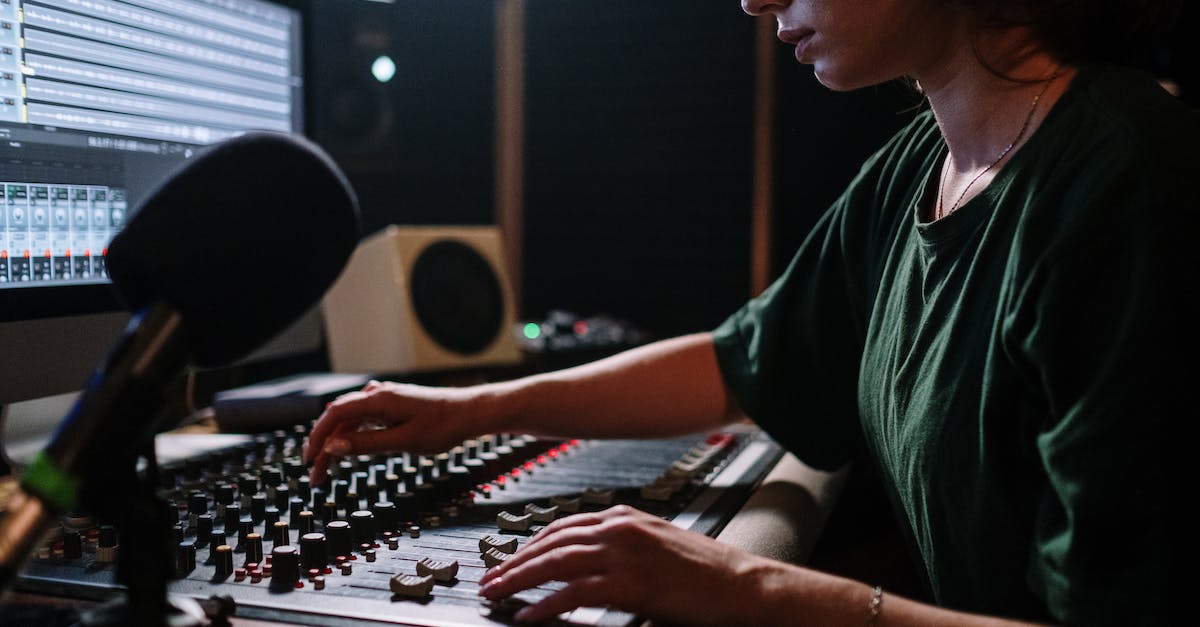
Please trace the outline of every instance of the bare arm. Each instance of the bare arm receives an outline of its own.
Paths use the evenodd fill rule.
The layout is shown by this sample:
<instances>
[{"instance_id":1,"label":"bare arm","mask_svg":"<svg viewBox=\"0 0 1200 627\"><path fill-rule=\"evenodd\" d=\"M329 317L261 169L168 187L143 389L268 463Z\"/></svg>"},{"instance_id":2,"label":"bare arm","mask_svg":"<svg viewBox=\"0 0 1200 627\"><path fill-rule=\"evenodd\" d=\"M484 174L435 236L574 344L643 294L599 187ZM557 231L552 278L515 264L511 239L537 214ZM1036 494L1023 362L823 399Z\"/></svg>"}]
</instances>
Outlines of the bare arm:
<instances>
[{"instance_id":1,"label":"bare arm","mask_svg":"<svg viewBox=\"0 0 1200 627\"><path fill-rule=\"evenodd\" d=\"M401 450L423 453L441 452L469 438L488 433L511 432L583 437L659 437L688 433L718 426L738 415L717 367L710 334L701 333L656 342L578 367L508 381L463 388L443 388L376 382L332 402L313 427L304 459L313 461L312 480L320 483L331 456Z\"/></svg>"}]
</instances>

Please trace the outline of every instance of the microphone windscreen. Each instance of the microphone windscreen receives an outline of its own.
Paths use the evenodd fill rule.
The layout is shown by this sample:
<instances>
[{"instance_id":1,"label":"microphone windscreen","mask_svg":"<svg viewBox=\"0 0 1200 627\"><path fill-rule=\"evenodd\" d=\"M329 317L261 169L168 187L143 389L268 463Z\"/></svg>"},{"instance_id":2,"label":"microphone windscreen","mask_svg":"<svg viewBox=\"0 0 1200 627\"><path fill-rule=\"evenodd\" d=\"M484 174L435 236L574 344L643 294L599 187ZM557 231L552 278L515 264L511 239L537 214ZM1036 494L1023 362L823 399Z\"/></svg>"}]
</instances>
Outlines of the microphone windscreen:
<instances>
[{"instance_id":1,"label":"microphone windscreen","mask_svg":"<svg viewBox=\"0 0 1200 627\"><path fill-rule=\"evenodd\" d=\"M128 223L111 241L107 254L108 269L119 299L133 312L151 303L163 302L175 308L182 317L195 364L208 367L226 365L246 355L274 337L316 304L341 272L360 238L357 198L342 172L325 152L307 139L282 133L251 132L210 147L177 170L136 206Z\"/></svg>"}]
</instances>

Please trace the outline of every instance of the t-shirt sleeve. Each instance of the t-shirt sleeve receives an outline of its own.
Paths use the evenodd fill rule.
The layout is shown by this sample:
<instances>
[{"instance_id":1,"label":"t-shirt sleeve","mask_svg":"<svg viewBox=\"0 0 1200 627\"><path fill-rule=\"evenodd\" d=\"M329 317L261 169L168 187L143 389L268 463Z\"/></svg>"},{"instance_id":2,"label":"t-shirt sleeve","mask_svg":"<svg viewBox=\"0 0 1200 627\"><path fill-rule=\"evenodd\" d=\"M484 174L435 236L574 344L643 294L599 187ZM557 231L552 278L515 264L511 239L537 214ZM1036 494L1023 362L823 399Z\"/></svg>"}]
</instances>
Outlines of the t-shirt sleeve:
<instances>
[{"instance_id":1,"label":"t-shirt sleeve","mask_svg":"<svg viewBox=\"0 0 1200 627\"><path fill-rule=\"evenodd\" d=\"M864 340L867 299L863 295L862 254L857 249L868 230L846 224L850 193L830 207L798 250L785 272L770 287L723 322L713 333L717 360L724 379L743 412L779 442L811 466L834 470L862 451L862 434L857 412L856 387Z\"/></svg>"},{"instance_id":2,"label":"t-shirt sleeve","mask_svg":"<svg viewBox=\"0 0 1200 627\"><path fill-rule=\"evenodd\" d=\"M1078 183L1076 197L1065 198L1059 220L1074 220L1070 240L1038 242L1045 250L1014 301L1005 329L1007 346L1041 396L1048 416L1035 441L1049 482L1039 506L1027 578L1033 591L1044 599L1051 613L1066 624L1099 625L1169 625L1167 595L1170 564L1167 512L1170 453L1167 438L1178 437L1180 407L1172 404L1184 394L1179 357L1195 356L1194 320L1185 319L1182 292L1186 275L1175 252L1187 246L1180 234L1188 232L1177 216L1194 214L1195 206L1170 206L1145 176L1112 175Z\"/></svg>"}]
</instances>

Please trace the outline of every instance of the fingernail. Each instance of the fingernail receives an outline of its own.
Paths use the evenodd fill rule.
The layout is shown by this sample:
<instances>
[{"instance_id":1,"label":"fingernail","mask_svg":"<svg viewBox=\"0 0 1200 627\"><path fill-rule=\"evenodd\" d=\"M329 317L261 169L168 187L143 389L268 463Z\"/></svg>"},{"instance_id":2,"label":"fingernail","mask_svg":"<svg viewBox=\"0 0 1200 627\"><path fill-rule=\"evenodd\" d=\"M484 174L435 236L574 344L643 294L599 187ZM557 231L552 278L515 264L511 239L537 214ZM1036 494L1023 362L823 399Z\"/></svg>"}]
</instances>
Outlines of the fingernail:
<instances>
[{"instance_id":1,"label":"fingernail","mask_svg":"<svg viewBox=\"0 0 1200 627\"><path fill-rule=\"evenodd\" d=\"M339 438L333 438L327 441L323 449L324 452L331 455L344 455L350 452L350 445L347 440Z\"/></svg>"},{"instance_id":2,"label":"fingernail","mask_svg":"<svg viewBox=\"0 0 1200 627\"><path fill-rule=\"evenodd\" d=\"M492 597L496 588L498 584L498 579L497 581L493 581L486 584L481 587L478 592L479 596L490 598Z\"/></svg>"},{"instance_id":3,"label":"fingernail","mask_svg":"<svg viewBox=\"0 0 1200 627\"><path fill-rule=\"evenodd\" d=\"M526 622L530 617L533 613L533 606L525 606L516 612L513 617L515 621L520 622Z\"/></svg>"}]
</instances>

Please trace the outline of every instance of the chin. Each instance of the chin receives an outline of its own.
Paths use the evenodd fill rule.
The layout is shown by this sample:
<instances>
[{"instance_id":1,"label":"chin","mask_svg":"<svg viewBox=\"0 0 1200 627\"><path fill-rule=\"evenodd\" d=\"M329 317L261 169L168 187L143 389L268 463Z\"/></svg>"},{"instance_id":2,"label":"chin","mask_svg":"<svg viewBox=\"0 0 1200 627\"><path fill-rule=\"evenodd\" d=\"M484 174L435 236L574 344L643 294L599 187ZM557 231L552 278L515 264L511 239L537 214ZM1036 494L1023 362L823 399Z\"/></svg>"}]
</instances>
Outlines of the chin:
<instances>
[{"instance_id":1,"label":"chin","mask_svg":"<svg viewBox=\"0 0 1200 627\"><path fill-rule=\"evenodd\" d=\"M813 64L813 73L818 82L830 90L842 92L849 91L886 82L889 79L881 79L863 72L854 72L824 61L819 61Z\"/></svg>"}]
</instances>

